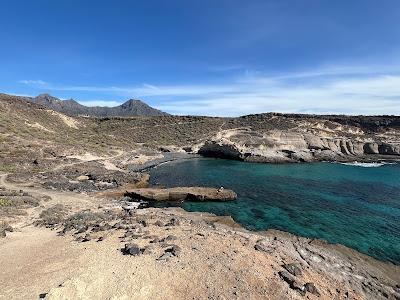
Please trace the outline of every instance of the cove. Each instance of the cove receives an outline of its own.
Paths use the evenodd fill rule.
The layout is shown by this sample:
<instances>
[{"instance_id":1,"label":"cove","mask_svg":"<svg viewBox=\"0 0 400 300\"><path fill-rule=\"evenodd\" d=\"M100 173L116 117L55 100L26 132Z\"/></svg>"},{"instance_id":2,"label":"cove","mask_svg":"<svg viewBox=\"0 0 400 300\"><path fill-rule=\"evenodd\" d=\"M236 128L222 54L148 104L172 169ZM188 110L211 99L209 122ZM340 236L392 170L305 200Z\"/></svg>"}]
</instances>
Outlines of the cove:
<instances>
[{"instance_id":1,"label":"cove","mask_svg":"<svg viewBox=\"0 0 400 300\"><path fill-rule=\"evenodd\" d=\"M254 230L278 229L302 236L323 239L331 243L339 243L381 260L400 265L400 164L390 164L381 166L373 164L369 167L331 163L288 164L284 165L247 163L220 159L193 159L163 164L151 170L151 183L168 187L185 186L198 186L223 187L233 189L238 195L238 200L227 202L186 202L181 205L185 210L210 212L219 215L230 215L247 229Z\"/></svg>"}]
</instances>

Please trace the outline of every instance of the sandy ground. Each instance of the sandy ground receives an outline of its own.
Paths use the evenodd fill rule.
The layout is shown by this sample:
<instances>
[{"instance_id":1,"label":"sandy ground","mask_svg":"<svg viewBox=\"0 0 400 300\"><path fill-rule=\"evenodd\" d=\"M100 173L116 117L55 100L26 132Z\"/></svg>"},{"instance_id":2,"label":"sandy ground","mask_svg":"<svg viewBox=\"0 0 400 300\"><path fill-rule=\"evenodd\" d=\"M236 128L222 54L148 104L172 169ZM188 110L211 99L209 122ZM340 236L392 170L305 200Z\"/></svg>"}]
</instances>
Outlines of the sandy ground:
<instances>
[{"instance_id":1,"label":"sandy ground","mask_svg":"<svg viewBox=\"0 0 400 300\"><path fill-rule=\"evenodd\" d=\"M0 240L0 267L0 299L37 299L41 293L47 290L52 286L56 286L76 273L79 268L79 264L77 258L80 254L79 249L72 244L69 239L57 236L55 232L47 229L30 226L19 229L17 232L10 234L5 238Z\"/></svg>"},{"instance_id":2,"label":"sandy ground","mask_svg":"<svg viewBox=\"0 0 400 300\"><path fill-rule=\"evenodd\" d=\"M88 209L96 210L106 206L115 208L115 204L103 199L81 194L54 191L30 187L22 188L33 194L52 197L35 211L30 211L25 221L14 224L16 230L0 241L0 299L38 299L40 294L47 299L305 299L373 299L346 281L353 280L341 268L360 268L347 261L341 262L340 252L327 252L324 261L329 267L318 268L314 263L323 259L314 251L325 250L312 245L312 241L295 237L289 239L283 235L253 233L234 226L232 219L197 213L187 213L180 209L150 209L137 210L127 222L138 236L134 237L126 236L129 230L115 229L99 233L87 242L76 242L72 235L58 236L56 231L31 225L40 210L61 202L73 211ZM297 280L302 284L312 282L318 289L320 296L307 292L304 297L280 277L283 264L301 262L303 271ZM146 251L138 256L124 255L121 250L125 244L133 242ZM179 246L179 253L166 259L160 259L172 245ZM0 185L12 189L17 189L22 187L8 182L1 175ZM179 220L179 224L165 225L173 218ZM261 244L261 250L256 248L260 241L266 241ZM146 225L140 225L139 219L145 221ZM101 236L102 242L96 239ZM373 279L365 278L366 282Z\"/></svg>"}]
</instances>

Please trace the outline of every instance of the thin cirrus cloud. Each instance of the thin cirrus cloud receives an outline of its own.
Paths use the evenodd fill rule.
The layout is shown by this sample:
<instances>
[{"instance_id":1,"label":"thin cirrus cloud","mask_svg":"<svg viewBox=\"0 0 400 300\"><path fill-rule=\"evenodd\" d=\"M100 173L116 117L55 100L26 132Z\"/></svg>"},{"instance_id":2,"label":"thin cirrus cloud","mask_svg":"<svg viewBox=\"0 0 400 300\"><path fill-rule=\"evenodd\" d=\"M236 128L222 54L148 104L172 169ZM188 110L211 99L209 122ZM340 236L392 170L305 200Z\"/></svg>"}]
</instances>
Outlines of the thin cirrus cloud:
<instances>
[{"instance_id":1,"label":"thin cirrus cloud","mask_svg":"<svg viewBox=\"0 0 400 300\"><path fill-rule=\"evenodd\" d=\"M111 86L107 87L89 86L61 86L53 85L41 80L24 80L19 82L36 88L57 91L64 91L104 93L118 97L129 97L150 99L158 108L174 114L183 114L221 116L235 116L272 111L288 113L304 113L361 114L377 115L382 114L400 114L400 75L392 70L383 70L371 73L369 68L332 68L325 70L320 70L268 76L255 72L247 72L243 75L220 84L176 85L156 85L144 84L140 86L127 87ZM86 105L108 105L112 103L105 101L82 102ZM119 104L113 101L112 105Z\"/></svg>"}]
</instances>

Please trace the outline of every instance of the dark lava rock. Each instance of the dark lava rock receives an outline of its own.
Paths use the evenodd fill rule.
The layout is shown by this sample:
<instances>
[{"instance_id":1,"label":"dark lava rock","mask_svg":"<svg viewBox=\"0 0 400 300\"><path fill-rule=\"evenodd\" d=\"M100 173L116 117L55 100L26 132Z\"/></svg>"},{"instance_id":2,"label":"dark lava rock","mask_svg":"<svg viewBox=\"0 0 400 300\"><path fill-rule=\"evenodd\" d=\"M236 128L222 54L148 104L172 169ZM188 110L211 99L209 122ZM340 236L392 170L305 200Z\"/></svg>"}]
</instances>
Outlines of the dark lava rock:
<instances>
[{"instance_id":1,"label":"dark lava rock","mask_svg":"<svg viewBox=\"0 0 400 300\"><path fill-rule=\"evenodd\" d=\"M160 242L164 242L169 241L177 240L177 237L173 235L168 235L168 236L160 240Z\"/></svg>"},{"instance_id":2,"label":"dark lava rock","mask_svg":"<svg viewBox=\"0 0 400 300\"><path fill-rule=\"evenodd\" d=\"M122 250L123 254L127 255L131 255L135 256L139 255L143 253L143 249L142 249L137 245L133 243L128 243L130 244L125 244L124 248Z\"/></svg>"},{"instance_id":3,"label":"dark lava rock","mask_svg":"<svg viewBox=\"0 0 400 300\"><path fill-rule=\"evenodd\" d=\"M295 277L287 271L280 271L278 274L283 280L289 284L290 288L291 288L297 291L302 295L304 296L306 293L306 289L301 283L297 281Z\"/></svg>"},{"instance_id":4,"label":"dark lava rock","mask_svg":"<svg viewBox=\"0 0 400 300\"><path fill-rule=\"evenodd\" d=\"M288 264L283 265L283 268L287 270L290 273L295 276L301 276L302 274L302 272L298 264L292 263Z\"/></svg>"},{"instance_id":5,"label":"dark lava rock","mask_svg":"<svg viewBox=\"0 0 400 300\"><path fill-rule=\"evenodd\" d=\"M76 241L81 242L87 242L91 240L92 239L90 235L86 234L88 235L82 236L78 236L80 237L76 238Z\"/></svg>"},{"instance_id":6,"label":"dark lava rock","mask_svg":"<svg viewBox=\"0 0 400 300\"><path fill-rule=\"evenodd\" d=\"M148 225L146 221L144 220L140 220L138 223L142 225L143 227L147 227Z\"/></svg>"},{"instance_id":7,"label":"dark lava rock","mask_svg":"<svg viewBox=\"0 0 400 300\"><path fill-rule=\"evenodd\" d=\"M174 256L179 256L181 252L181 248L179 246L175 245L173 245L173 246L166 249L165 248L165 253L170 253Z\"/></svg>"},{"instance_id":8,"label":"dark lava rock","mask_svg":"<svg viewBox=\"0 0 400 300\"><path fill-rule=\"evenodd\" d=\"M126 233L125 231L124 238L131 238L135 239L143 237L141 235L137 234L136 233L131 231L127 231Z\"/></svg>"},{"instance_id":9,"label":"dark lava rock","mask_svg":"<svg viewBox=\"0 0 400 300\"><path fill-rule=\"evenodd\" d=\"M304 285L305 290L311 293L319 296L320 294L319 290L316 287L313 283L309 282Z\"/></svg>"},{"instance_id":10,"label":"dark lava rock","mask_svg":"<svg viewBox=\"0 0 400 300\"><path fill-rule=\"evenodd\" d=\"M164 225L167 226L178 226L180 225L180 221L177 219L173 218L166 224Z\"/></svg>"},{"instance_id":11,"label":"dark lava rock","mask_svg":"<svg viewBox=\"0 0 400 300\"><path fill-rule=\"evenodd\" d=\"M149 242L150 243L156 243L160 242L160 238L159 237L155 237L154 239Z\"/></svg>"},{"instance_id":12,"label":"dark lava rock","mask_svg":"<svg viewBox=\"0 0 400 300\"><path fill-rule=\"evenodd\" d=\"M180 247L176 245L171 245L173 246L168 246L168 248L164 250L164 254L163 254L156 260L166 260L170 258L179 256L181 252L181 248Z\"/></svg>"}]
</instances>

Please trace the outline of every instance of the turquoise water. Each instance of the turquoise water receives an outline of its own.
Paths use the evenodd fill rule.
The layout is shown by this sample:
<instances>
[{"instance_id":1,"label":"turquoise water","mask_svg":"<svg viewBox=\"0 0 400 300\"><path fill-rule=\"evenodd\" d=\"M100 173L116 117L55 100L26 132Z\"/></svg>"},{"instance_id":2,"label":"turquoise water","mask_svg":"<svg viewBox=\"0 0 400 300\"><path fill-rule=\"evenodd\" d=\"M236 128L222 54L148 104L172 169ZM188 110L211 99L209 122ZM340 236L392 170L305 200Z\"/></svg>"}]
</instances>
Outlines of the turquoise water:
<instances>
[{"instance_id":1,"label":"turquoise water","mask_svg":"<svg viewBox=\"0 0 400 300\"><path fill-rule=\"evenodd\" d=\"M237 192L238 199L231 202L188 202L181 204L185 210L210 212L219 215L230 215L245 227L252 230L263 230L271 228L287 231L302 236L320 238L332 243L340 243L381 260L389 261L400 265L400 164L395 164L369 168L328 163L294 164L281 165L244 163L236 161L212 159L194 159L159 166L151 171L151 183L167 186L209 186L230 188Z\"/></svg>"}]
</instances>

